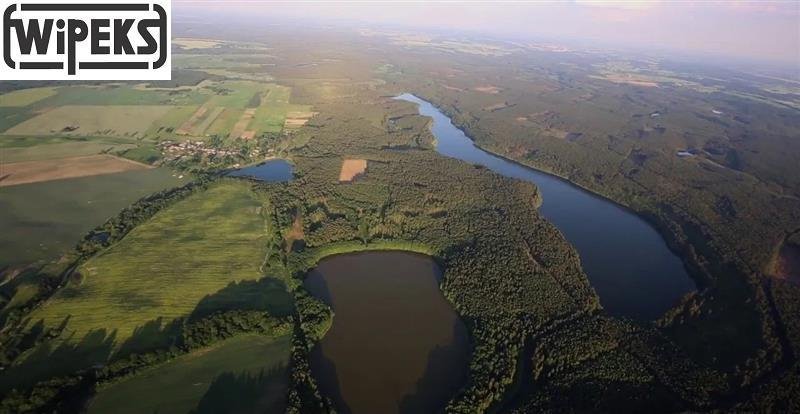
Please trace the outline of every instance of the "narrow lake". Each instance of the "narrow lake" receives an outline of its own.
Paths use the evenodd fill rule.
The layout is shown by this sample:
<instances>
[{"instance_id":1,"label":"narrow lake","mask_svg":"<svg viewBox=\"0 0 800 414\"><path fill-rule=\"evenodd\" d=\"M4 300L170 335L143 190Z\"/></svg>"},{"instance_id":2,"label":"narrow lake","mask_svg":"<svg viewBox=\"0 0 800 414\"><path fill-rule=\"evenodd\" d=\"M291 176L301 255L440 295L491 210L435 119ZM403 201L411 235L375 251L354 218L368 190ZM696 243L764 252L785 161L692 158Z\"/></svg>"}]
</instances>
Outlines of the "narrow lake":
<instances>
[{"instance_id":1,"label":"narrow lake","mask_svg":"<svg viewBox=\"0 0 800 414\"><path fill-rule=\"evenodd\" d=\"M450 119L431 104L411 94L403 94L395 98L417 104L420 114L433 118L431 130L437 141L437 151L443 155L486 167L502 175L531 182L538 187L543 199L541 213L560 229L569 242L578 250L583 268L600 298L602 305L610 314L640 320L652 320L677 303L681 296L696 288L678 256L669 250L664 240L651 225L635 214L608 200L590 193L564 180L491 154L479 148L459 129L452 124Z\"/></svg>"},{"instance_id":2,"label":"narrow lake","mask_svg":"<svg viewBox=\"0 0 800 414\"><path fill-rule=\"evenodd\" d=\"M331 329L311 353L311 367L323 393L333 399L339 412L358 414L389 413L428 413L440 411L463 383L468 365L469 346L466 328L438 287L442 272L430 256L394 251L374 251L333 256L323 260L305 279L304 285L314 296L330 305L335 314Z\"/></svg>"},{"instance_id":3,"label":"narrow lake","mask_svg":"<svg viewBox=\"0 0 800 414\"><path fill-rule=\"evenodd\" d=\"M229 172L227 176L249 178L261 181L270 182L281 182L290 181L293 177L293 168L291 163L283 159L273 159L255 165L246 167Z\"/></svg>"}]
</instances>

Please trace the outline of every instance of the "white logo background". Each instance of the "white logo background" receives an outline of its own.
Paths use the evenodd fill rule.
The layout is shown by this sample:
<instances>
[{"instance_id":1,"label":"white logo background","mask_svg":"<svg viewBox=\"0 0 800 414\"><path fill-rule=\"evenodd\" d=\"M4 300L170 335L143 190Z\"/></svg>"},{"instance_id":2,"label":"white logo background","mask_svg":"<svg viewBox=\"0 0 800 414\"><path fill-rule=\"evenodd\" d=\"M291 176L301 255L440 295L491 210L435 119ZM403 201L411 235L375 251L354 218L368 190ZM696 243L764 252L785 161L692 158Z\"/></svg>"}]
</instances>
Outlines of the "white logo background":
<instances>
[{"instance_id":1,"label":"white logo background","mask_svg":"<svg viewBox=\"0 0 800 414\"><path fill-rule=\"evenodd\" d=\"M0 80L171 80L171 0L20 0L16 1L0 0L2 27L0 31L0 45L3 55L0 59ZM149 20L146 29L158 45L158 50L151 54L115 54L115 19L135 19L127 34L127 38L134 51L138 53L138 47L147 45L147 41L140 33L138 25L144 20ZM27 36L31 36L30 21L38 18L40 32L45 32L45 19L53 19L51 31L46 54L39 54L35 44L30 54L23 54L20 48L17 31L20 21L26 32ZM69 74L69 19L84 22L88 31L86 39L75 43L75 74ZM111 54L92 54L92 19L110 19L110 25L99 30L107 34L108 40L100 40L98 46L109 48ZM59 32L62 32L63 54L58 54ZM52 6L63 9L78 8L83 10L37 10ZM121 10L91 10L110 6ZM61 63L61 68L41 68ZM57 27L58 20L63 21L63 30ZM8 10L11 5L17 6L14 12ZM136 66L137 68L120 68L120 66ZM12 61L15 67L11 68L7 60ZM14 22L8 27L8 21Z\"/></svg>"}]
</instances>

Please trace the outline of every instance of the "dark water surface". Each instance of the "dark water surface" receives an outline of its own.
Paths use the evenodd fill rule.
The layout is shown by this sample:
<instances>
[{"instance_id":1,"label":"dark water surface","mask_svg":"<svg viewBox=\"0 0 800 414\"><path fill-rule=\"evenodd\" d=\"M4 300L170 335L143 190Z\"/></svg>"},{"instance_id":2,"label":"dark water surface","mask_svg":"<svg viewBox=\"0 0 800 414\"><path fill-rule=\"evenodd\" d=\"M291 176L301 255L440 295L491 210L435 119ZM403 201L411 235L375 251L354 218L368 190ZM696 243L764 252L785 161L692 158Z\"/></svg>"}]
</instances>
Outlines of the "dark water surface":
<instances>
[{"instance_id":1,"label":"dark water surface","mask_svg":"<svg viewBox=\"0 0 800 414\"><path fill-rule=\"evenodd\" d=\"M288 161L281 159L274 159L256 165L242 168L228 173L228 176L251 178L261 181L270 182L281 182L290 181L293 177L293 167Z\"/></svg>"},{"instance_id":2,"label":"dark water surface","mask_svg":"<svg viewBox=\"0 0 800 414\"><path fill-rule=\"evenodd\" d=\"M441 112L430 103L410 94L403 94L396 98L418 104L420 114L434 119L431 130L437 141L437 151L444 155L484 166L502 175L531 182L538 187L544 201L540 212L560 229L570 243L578 250L583 268L600 298L602 305L610 314L641 320L652 320L677 303L680 297L695 288L680 259L668 247L656 230L640 217L608 200L592 194L564 180L491 154L479 148Z\"/></svg>"},{"instance_id":3,"label":"dark water surface","mask_svg":"<svg viewBox=\"0 0 800 414\"><path fill-rule=\"evenodd\" d=\"M393 251L375 251L333 256L322 260L305 280L305 286L313 295L332 306L335 314L332 328L310 354L312 369L324 394L334 399L339 412L359 414L388 413L428 413L440 411L463 383L468 363L469 349L467 330L437 286L442 272L431 258L423 255Z\"/></svg>"}]
</instances>

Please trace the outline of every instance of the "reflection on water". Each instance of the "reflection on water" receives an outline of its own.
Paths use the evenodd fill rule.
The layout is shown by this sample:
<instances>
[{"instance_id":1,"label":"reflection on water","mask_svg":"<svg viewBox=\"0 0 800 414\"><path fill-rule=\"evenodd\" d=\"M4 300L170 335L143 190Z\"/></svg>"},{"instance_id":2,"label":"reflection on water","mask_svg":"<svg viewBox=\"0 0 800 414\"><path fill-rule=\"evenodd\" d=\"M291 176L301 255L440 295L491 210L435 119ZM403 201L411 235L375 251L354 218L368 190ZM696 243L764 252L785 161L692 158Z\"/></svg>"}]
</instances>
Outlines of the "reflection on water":
<instances>
[{"instance_id":1,"label":"reflection on water","mask_svg":"<svg viewBox=\"0 0 800 414\"><path fill-rule=\"evenodd\" d=\"M440 411L462 384L468 364L468 341L466 328L443 296L437 284L442 272L430 257L405 252L363 252L326 258L306 277L305 286L316 297L332 306L335 314L332 328L311 354L312 369L324 394L332 398L341 413L426 413Z\"/></svg>"},{"instance_id":2,"label":"reflection on water","mask_svg":"<svg viewBox=\"0 0 800 414\"><path fill-rule=\"evenodd\" d=\"M293 170L292 166L288 161L281 159L274 159L255 165L235 170L227 174L229 176L250 178L267 182L283 182L290 181L293 177Z\"/></svg>"},{"instance_id":3,"label":"reflection on water","mask_svg":"<svg viewBox=\"0 0 800 414\"><path fill-rule=\"evenodd\" d=\"M633 213L607 200L592 194L558 178L491 154L479 148L441 112L429 103L409 94L403 94L396 98L418 104L420 114L434 119L431 130L437 141L437 151L446 156L485 166L502 175L531 182L538 187L543 199L540 211L551 222L557 226L571 244L578 250L583 268L600 298L602 305L610 314L642 320L652 320L677 303L681 296L694 289L694 284L688 275L681 260L669 250L665 242L652 226Z\"/></svg>"}]
</instances>

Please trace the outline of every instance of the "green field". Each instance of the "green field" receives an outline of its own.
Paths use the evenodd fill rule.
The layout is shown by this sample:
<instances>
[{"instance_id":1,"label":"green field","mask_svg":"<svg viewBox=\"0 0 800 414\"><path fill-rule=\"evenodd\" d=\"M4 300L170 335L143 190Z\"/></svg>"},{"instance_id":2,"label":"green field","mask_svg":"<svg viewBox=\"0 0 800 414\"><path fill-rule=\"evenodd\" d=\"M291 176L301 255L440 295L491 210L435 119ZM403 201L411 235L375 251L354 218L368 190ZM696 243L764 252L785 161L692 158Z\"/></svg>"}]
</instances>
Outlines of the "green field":
<instances>
[{"instance_id":1,"label":"green field","mask_svg":"<svg viewBox=\"0 0 800 414\"><path fill-rule=\"evenodd\" d=\"M12 92L0 95L0 107L24 107L41 100L47 98L56 94L55 88L35 88L31 89L26 89Z\"/></svg>"},{"instance_id":2,"label":"green field","mask_svg":"<svg viewBox=\"0 0 800 414\"><path fill-rule=\"evenodd\" d=\"M0 234L0 267L7 265L19 265L56 258L69 249L87 232L138 199L162 189L181 185L186 180L178 180L168 169L148 169L114 174L45 182L0 188L0 226L3 230ZM48 146L44 145L32 148L43 148Z\"/></svg>"},{"instance_id":3,"label":"green field","mask_svg":"<svg viewBox=\"0 0 800 414\"><path fill-rule=\"evenodd\" d=\"M242 335L225 341L208 349L199 350L102 389L89 405L88 413L186 413L193 409L202 412L259 412L273 413L284 412L287 382L286 371L291 343L289 336L274 338L251 335Z\"/></svg>"},{"instance_id":4,"label":"green field","mask_svg":"<svg viewBox=\"0 0 800 414\"><path fill-rule=\"evenodd\" d=\"M257 113L247 129L258 134L265 132L276 133L282 131L287 113L293 111L309 111L309 106L289 104L292 88L264 81L236 79L221 80L217 75L206 74L206 80L190 87L164 88L147 88L140 85L109 84L101 86L69 86L53 88L37 88L17 90L0 96L0 131L9 136L69 136L99 139L111 137L120 138L157 140L168 139L195 139L215 135L226 138L240 119L245 108L256 108ZM206 113L194 122L186 124L201 106L206 107ZM178 129L189 126L190 135L177 135ZM64 156L74 155L76 150L74 146L65 150Z\"/></svg>"},{"instance_id":5,"label":"green field","mask_svg":"<svg viewBox=\"0 0 800 414\"><path fill-rule=\"evenodd\" d=\"M145 105L65 105L49 111L21 123L7 130L5 133L17 135L38 135L59 134L82 135L128 136L136 136L144 133L152 123L168 113L172 106Z\"/></svg>"},{"instance_id":6,"label":"green field","mask_svg":"<svg viewBox=\"0 0 800 414\"><path fill-rule=\"evenodd\" d=\"M9 163L62 158L67 157L73 157L98 154L102 152L119 151L134 148L135 144L110 142L99 139L94 140L52 143L26 147L14 147L2 149L2 161Z\"/></svg>"},{"instance_id":7,"label":"green field","mask_svg":"<svg viewBox=\"0 0 800 414\"><path fill-rule=\"evenodd\" d=\"M198 109L198 106L173 106L166 114L154 122L147 131L146 135L150 137L158 136L161 134L169 134L168 130L177 130L185 121L191 117L194 112Z\"/></svg>"},{"instance_id":8,"label":"green field","mask_svg":"<svg viewBox=\"0 0 800 414\"><path fill-rule=\"evenodd\" d=\"M189 316L205 296L220 291L232 282L261 278L259 267L263 260L267 241L264 221L260 214L262 202L254 196L247 183L229 181L214 186L205 192L193 195L156 215L153 219L135 229L120 242L84 264L79 270L82 276L81 281L72 283L58 293L44 306L31 315L33 322L43 319L48 326L57 325L68 318L67 332L76 341L95 330L104 329L112 333L115 343L119 344L130 338L137 329L158 320L168 322L176 318Z\"/></svg>"},{"instance_id":9,"label":"green field","mask_svg":"<svg viewBox=\"0 0 800 414\"><path fill-rule=\"evenodd\" d=\"M40 107L56 107L66 105L188 105L199 104L207 100L207 95L195 90L188 90L184 89L176 91L157 89L153 90L141 89L130 86L108 85L99 87L77 86L59 87L57 95L36 103Z\"/></svg>"}]
</instances>

